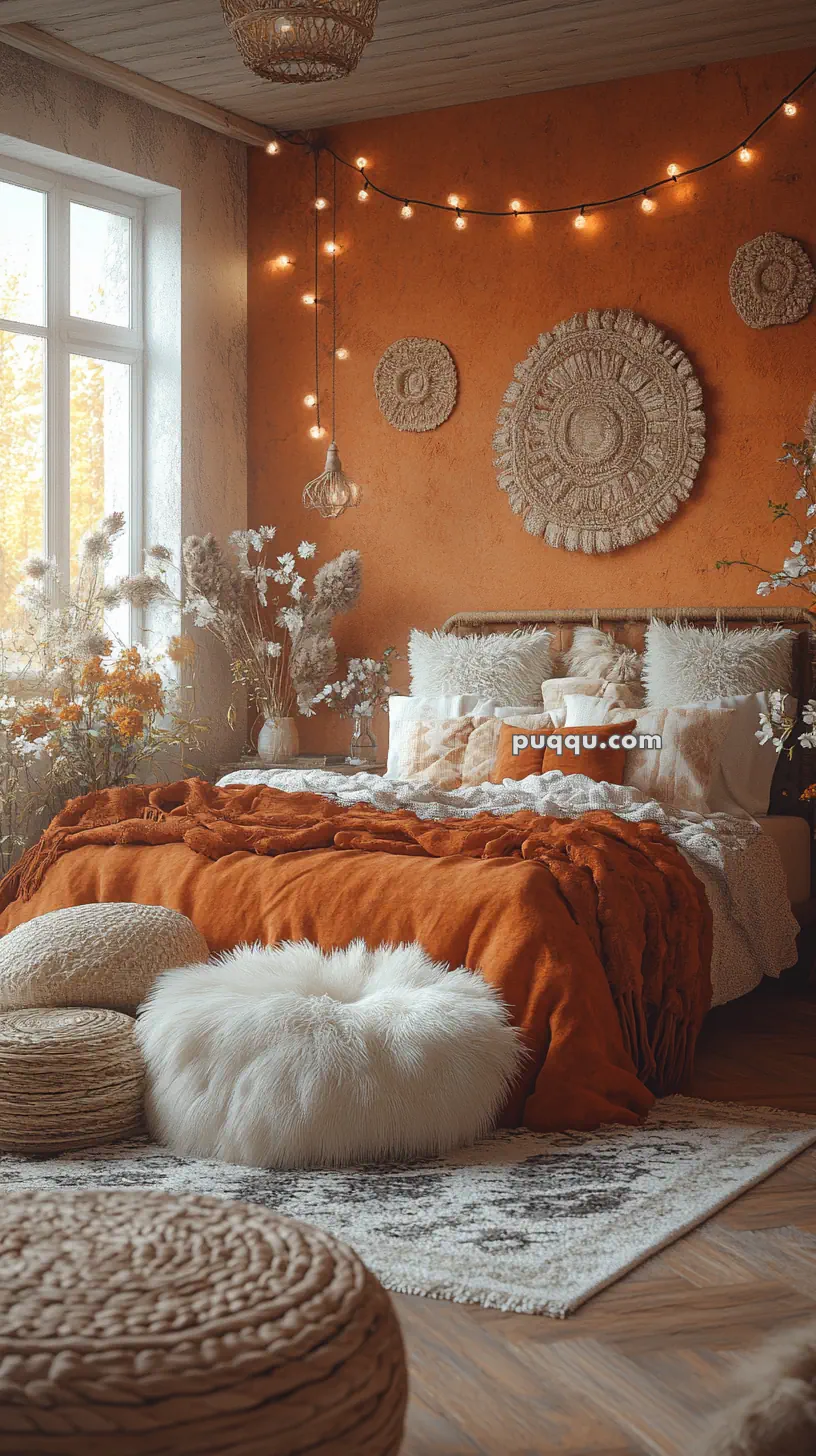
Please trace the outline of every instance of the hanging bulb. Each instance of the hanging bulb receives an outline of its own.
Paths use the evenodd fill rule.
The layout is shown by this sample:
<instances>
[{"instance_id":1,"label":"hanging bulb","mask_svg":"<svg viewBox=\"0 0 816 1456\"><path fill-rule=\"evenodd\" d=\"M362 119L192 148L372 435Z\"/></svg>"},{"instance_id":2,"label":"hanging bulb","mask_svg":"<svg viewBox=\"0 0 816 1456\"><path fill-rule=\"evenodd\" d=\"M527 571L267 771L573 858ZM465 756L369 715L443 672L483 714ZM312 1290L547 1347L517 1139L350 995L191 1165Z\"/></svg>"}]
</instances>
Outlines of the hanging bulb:
<instances>
[{"instance_id":1,"label":"hanging bulb","mask_svg":"<svg viewBox=\"0 0 816 1456\"><path fill-rule=\"evenodd\" d=\"M367 158L361 156L356 159L356 164L357 168L361 171L367 170L369 164Z\"/></svg>"},{"instance_id":2,"label":"hanging bulb","mask_svg":"<svg viewBox=\"0 0 816 1456\"><path fill-rule=\"evenodd\" d=\"M369 186L367 181L365 185L358 193L358 200L363 203L370 201Z\"/></svg>"},{"instance_id":3,"label":"hanging bulb","mask_svg":"<svg viewBox=\"0 0 816 1456\"><path fill-rule=\"evenodd\" d=\"M406 201L401 209L401 217L406 220L410 220L414 215L414 209L408 201Z\"/></svg>"},{"instance_id":4,"label":"hanging bulb","mask_svg":"<svg viewBox=\"0 0 816 1456\"><path fill-rule=\"evenodd\" d=\"M794 117L798 112L798 107L796 103L789 100L783 104L782 110L787 117Z\"/></svg>"},{"instance_id":5,"label":"hanging bulb","mask_svg":"<svg viewBox=\"0 0 816 1456\"><path fill-rule=\"evenodd\" d=\"M667 175L672 179L676 180L681 170L678 164L672 162L666 167Z\"/></svg>"},{"instance_id":6,"label":"hanging bulb","mask_svg":"<svg viewBox=\"0 0 816 1456\"><path fill-rule=\"evenodd\" d=\"M314 394L307 394L304 398L304 405L310 409L315 408L318 400Z\"/></svg>"},{"instance_id":7,"label":"hanging bulb","mask_svg":"<svg viewBox=\"0 0 816 1456\"><path fill-rule=\"evenodd\" d=\"M327 254L331 256L340 253L339 245L333 241L329 241L324 245L324 249Z\"/></svg>"},{"instance_id":8,"label":"hanging bulb","mask_svg":"<svg viewBox=\"0 0 816 1456\"><path fill-rule=\"evenodd\" d=\"M467 225L467 220L461 213L457 213L457 216L455 220L455 226L459 231L466 229Z\"/></svg>"},{"instance_id":9,"label":"hanging bulb","mask_svg":"<svg viewBox=\"0 0 816 1456\"><path fill-rule=\"evenodd\" d=\"M292 264L292 260L290 256L286 255L279 255L275 261L275 266L280 270L288 269Z\"/></svg>"},{"instance_id":10,"label":"hanging bulb","mask_svg":"<svg viewBox=\"0 0 816 1456\"><path fill-rule=\"evenodd\" d=\"M450 194L447 200L450 207L458 210L462 204L462 199L456 194Z\"/></svg>"},{"instance_id":11,"label":"hanging bulb","mask_svg":"<svg viewBox=\"0 0 816 1456\"><path fill-rule=\"evenodd\" d=\"M512 212L517 214L522 211L522 202L518 199L512 199L509 205Z\"/></svg>"},{"instance_id":12,"label":"hanging bulb","mask_svg":"<svg viewBox=\"0 0 816 1456\"><path fill-rule=\"evenodd\" d=\"M587 221L584 210L584 206L582 206L579 212L574 218L573 225L577 230L583 230L587 225Z\"/></svg>"},{"instance_id":13,"label":"hanging bulb","mask_svg":"<svg viewBox=\"0 0 816 1456\"><path fill-rule=\"evenodd\" d=\"M743 145L737 153L738 159L742 164L749 164L753 158L753 154L751 150L747 145Z\"/></svg>"},{"instance_id":14,"label":"hanging bulb","mask_svg":"<svg viewBox=\"0 0 816 1456\"><path fill-rule=\"evenodd\" d=\"M316 424L311 427L309 432L311 437L316 440L323 438L326 432L324 427Z\"/></svg>"},{"instance_id":15,"label":"hanging bulb","mask_svg":"<svg viewBox=\"0 0 816 1456\"><path fill-rule=\"evenodd\" d=\"M323 473L307 484L303 493L303 504L308 509L315 509L324 517L330 519L336 518L348 508L358 505L361 494L360 487L347 476L343 470L336 442L332 441L328 449L325 469Z\"/></svg>"},{"instance_id":16,"label":"hanging bulb","mask_svg":"<svg viewBox=\"0 0 816 1456\"><path fill-rule=\"evenodd\" d=\"M267 143L265 150L267 154L273 156L279 154L280 150L280 145L276 140L272 140Z\"/></svg>"},{"instance_id":17,"label":"hanging bulb","mask_svg":"<svg viewBox=\"0 0 816 1456\"><path fill-rule=\"evenodd\" d=\"M328 202L326 198L320 196L315 199L314 206L317 211L324 211L328 206Z\"/></svg>"},{"instance_id":18,"label":"hanging bulb","mask_svg":"<svg viewBox=\"0 0 816 1456\"><path fill-rule=\"evenodd\" d=\"M349 357L349 351L346 347L341 347L336 350L336 358L341 361L346 361Z\"/></svg>"},{"instance_id":19,"label":"hanging bulb","mask_svg":"<svg viewBox=\"0 0 816 1456\"><path fill-rule=\"evenodd\" d=\"M315 307L317 300L314 294L309 293L305 293L302 297L303 304L309 307Z\"/></svg>"},{"instance_id":20,"label":"hanging bulb","mask_svg":"<svg viewBox=\"0 0 816 1456\"><path fill-rule=\"evenodd\" d=\"M644 192L643 196L640 203L640 207L643 213L647 214L653 214L657 207L657 203Z\"/></svg>"}]
</instances>

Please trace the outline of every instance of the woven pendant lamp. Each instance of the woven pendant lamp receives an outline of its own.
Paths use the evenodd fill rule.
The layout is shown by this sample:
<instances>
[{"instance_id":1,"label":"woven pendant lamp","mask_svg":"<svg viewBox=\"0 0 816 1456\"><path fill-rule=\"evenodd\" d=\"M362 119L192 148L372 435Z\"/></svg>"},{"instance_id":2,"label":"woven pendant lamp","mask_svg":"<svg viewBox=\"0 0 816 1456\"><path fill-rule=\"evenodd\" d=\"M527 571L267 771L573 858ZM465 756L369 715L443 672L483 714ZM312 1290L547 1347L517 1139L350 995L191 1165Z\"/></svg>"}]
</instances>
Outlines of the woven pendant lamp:
<instances>
[{"instance_id":1,"label":"woven pendant lamp","mask_svg":"<svg viewBox=\"0 0 816 1456\"><path fill-rule=\"evenodd\" d=\"M347 476L343 470L336 442L332 441L328 448L325 471L306 485L303 494L304 507L316 509L323 517L331 519L339 516L349 507L358 506L361 494L360 487Z\"/></svg>"},{"instance_id":2,"label":"woven pendant lamp","mask_svg":"<svg viewBox=\"0 0 816 1456\"><path fill-rule=\"evenodd\" d=\"M221 0L224 17L244 63L256 74L266 79L286 83L306 83L342 79L355 69L373 35L380 0Z\"/></svg>"}]
</instances>

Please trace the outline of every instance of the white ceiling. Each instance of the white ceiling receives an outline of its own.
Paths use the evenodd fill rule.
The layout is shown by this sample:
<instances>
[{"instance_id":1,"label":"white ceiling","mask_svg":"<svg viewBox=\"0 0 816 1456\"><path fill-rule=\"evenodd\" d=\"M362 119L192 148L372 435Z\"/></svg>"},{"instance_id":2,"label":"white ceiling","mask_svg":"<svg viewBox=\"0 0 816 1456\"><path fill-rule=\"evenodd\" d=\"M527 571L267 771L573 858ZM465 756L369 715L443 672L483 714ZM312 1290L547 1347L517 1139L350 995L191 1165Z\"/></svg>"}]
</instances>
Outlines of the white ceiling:
<instances>
[{"instance_id":1,"label":"white ceiling","mask_svg":"<svg viewBox=\"0 0 816 1456\"><path fill-rule=\"evenodd\" d=\"M218 0L7 0L0 0L0 24L31 22L69 44L243 116L278 128L315 126L539 91L807 46L816 45L816 3L812 0L382 0L375 36L355 74L341 82L304 86L274 85L253 76L241 63L224 23Z\"/></svg>"}]
</instances>

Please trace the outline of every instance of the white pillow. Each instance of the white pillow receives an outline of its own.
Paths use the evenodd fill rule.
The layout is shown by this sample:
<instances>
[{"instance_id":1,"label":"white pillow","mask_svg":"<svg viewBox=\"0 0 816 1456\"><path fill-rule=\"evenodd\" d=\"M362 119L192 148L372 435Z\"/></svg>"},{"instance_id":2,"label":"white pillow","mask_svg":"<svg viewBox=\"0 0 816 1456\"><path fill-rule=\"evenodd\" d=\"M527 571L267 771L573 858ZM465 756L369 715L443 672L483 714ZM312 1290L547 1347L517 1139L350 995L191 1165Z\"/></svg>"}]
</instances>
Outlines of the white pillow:
<instances>
[{"instance_id":1,"label":"white pillow","mask_svg":"<svg viewBox=\"0 0 816 1456\"><path fill-rule=\"evenodd\" d=\"M724 744L735 716L735 709L705 704L691 704L674 708L635 711L634 734L659 735L663 742L660 749L646 748L627 751L623 782L666 805L700 814L715 812L713 801L722 782L721 762ZM632 709L612 708L603 700L570 694L566 700L566 728L632 721Z\"/></svg>"},{"instance_id":2,"label":"white pillow","mask_svg":"<svg viewBox=\"0 0 816 1456\"><path fill-rule=\"evenodd\" d=\"M423 721L450 720L466 716L491 717L497 705L497 700L470 695L404 697L395 695L389 699L387 709L389 716L389 740L386 777L394 779L401 779L403 754L412 723Z\"/></svg>"},{"instance_id":3,"label":"white pillow","mask_svg":"<svg viewBox=\"0 0 816 1456\"><path fill-rule=\"evenodd\" d=\"M647 630L642 677L647 689L647 706L657 708L713 701L724 697L748 695L778 689L788 692L791 688L793 631L780 627L728 630L721 628L699 628L653 620Z\"/></svg>"},{"instance_id":4,"label":"white pillow","mask_svg":"<svg viewBox=\"0 0 816 1456\"><path fill-rule=\"evenodd\" d=\"M573 634L572 644L564 659L568 673L574 676L598 679L609 682L629 683L641 680L642 658L634 649L617 642L611 634L600 629L591 627L577 627Z\"/></svg>"},{"instance_id":5,"label":"white pillow","mask_svg":"<svg viewBox=\"0 0 816 1456\"><path fill-rule=\"evenodd\" d=\"M540 683L552 675L551 634L545 630L522 630L507 635L499 634L459 637L437 631L430 634L413 629L409 642L409 659L411 670L411 696L432 697L462 694L476 694L506 704L517 703L535 705L540 701Z\"/></svg>"},{"instance_id":6,"label":"white pillow","mask_svg":"<svg viewBox=\"0 0 816 1456\"><path fill-rule=\"evenodd\" d=\"M568 694L589 696L601 698L614 705L629 706L642 706L644 699L643 689L639 682L619 682L583 677L556 677L541 683L542 702L545 708L562 707Z\"/></svg>"}]
</instances>

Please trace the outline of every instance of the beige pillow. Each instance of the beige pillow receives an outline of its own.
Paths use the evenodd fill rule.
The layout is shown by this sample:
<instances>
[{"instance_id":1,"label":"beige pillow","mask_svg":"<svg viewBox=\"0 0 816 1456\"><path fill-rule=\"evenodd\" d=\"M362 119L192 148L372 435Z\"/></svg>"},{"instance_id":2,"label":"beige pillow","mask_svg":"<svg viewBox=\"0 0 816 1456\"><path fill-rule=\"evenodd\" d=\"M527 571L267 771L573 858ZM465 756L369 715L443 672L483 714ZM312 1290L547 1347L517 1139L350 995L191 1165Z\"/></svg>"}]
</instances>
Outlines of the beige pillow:
<instances>
[{"instance_id":1,"label":"beige pillow","mask_svg":"<svg viewBox=\"0 0 816 1456\"><path fill-rule=\"evenodd\" d=\"M464 759L469 739L475 727L494 720L465 716L457 718L428 721L418 720L407 725L402 748L402 779L407 782L422 781L444 790L451 790L461 786Z\"/></svg>"},{"instance_id":2,"label":"beige pillow","mask_svg":"<svg viewBox=\"0 0 816 1456\"><path fill-rule=\"evenodd\" d=\"M177 911L160 906L102 902L48 912L12 930L0 940L0 1010L65 1006L100 1007L131 1013L144 1001L161 971L208 960L208 943L188 918Z\"/></svg>"},{"instance_id":3,"label":"beige pillow","mask_svg":"<svg viewBox=\"0 0 816 1456\"><path fill-rule=\"evenodd\" d=\"M701 814L712 812L710 805L720 779L723 748L734 718L735 709L692 705L686 707L649 710L636 713L634 735L659 735L662 741L661 749L632 749L627 752L624 783L667 805ZM577 696L567 702L567 727L591 726L594 708L597 712L594 723L618 723L631 719L632 713L620 708L609 709L604 716L599 700Z\"/></svg>"},{"instance_id":4,"label":"beige pillow","mask_svg":"<svg viewBox=\"0 0 816 1456\"><path fill-rule=\"evenodd\" d=\"M613 705L638 707L644 704L644 691L639 681L625 682L613 682L605 680L580 677L563 677L545 680L541 686L543 705L548 708L559 708L564 706L565 696L579 694L596 698L602 698Z\"/></svg>"},{"instance_id":5,"label":"beige pillow","mask_svg":"<svg viewBox=\"0 0 816 1456\"><path fill-rule=\"evenodd\" d=\"M495 760L503 721L508 721L526 731L540 731L557 725L558 720L563 720L563 710L536 714L504 713L500 709L497 714L473 728L467 743L461 771L461 786L473 787L489 781Z\"/></svg>"}]
</instances>

